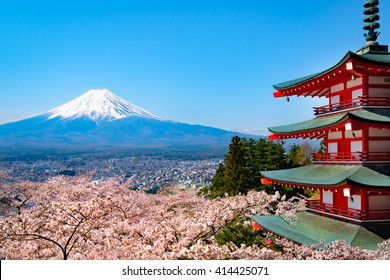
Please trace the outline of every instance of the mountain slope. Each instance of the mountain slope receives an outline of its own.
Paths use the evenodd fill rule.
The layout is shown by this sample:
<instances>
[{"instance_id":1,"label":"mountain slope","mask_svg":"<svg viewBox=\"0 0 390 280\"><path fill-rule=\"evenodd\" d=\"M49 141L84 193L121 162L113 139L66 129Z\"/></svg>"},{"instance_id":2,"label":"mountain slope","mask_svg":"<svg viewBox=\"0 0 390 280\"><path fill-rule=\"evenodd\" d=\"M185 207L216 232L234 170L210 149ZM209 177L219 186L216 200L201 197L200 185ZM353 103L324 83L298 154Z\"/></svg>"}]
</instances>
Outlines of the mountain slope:
<instances>
[{"instance_id":1,"label":"mountain slope","mask_svg":"<svg viewBox=\"0 0 390 280\"><path fill-rule=\"evenodd\" d=\"M6 124L0 125L0 147L15 147L20 146L46 148L77 148L81 147L96 148L136 147L151 148L184 147L226 148L233 135L247 136L242 134L206 126L189 124L165 120L117 96L108 90L91 90L71 101L38 116Z\"/></svg>"},{"instance_id":2,"label":"mountain slope","mask_svg":"<svg viewBox=\"0 0 390 280\"><path fill-rule=\"evenodd\" d=\"M54 118L58 117L65 118L78 118L84 116L94 120L102 120L100 119L115 120L135 116L154 119L161 119L161 118L117 96L107 89L101 90L90 90L79 97L65 104L46 112L51 116L48 118Z\"/></svg>"}]
</instances>

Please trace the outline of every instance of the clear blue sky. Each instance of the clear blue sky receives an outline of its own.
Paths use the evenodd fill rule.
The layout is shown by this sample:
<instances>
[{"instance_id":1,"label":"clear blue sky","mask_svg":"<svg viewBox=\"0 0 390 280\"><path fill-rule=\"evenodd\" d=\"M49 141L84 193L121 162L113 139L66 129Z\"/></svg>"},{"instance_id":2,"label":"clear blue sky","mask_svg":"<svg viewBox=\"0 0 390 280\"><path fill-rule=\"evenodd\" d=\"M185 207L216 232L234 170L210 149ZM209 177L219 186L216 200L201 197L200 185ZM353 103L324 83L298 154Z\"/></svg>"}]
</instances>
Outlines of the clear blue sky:
<instances>
[{"instance_id":1,"label":"clear blue sky","mask_svg":"<svg viewBox=\"0 0 390 280\"><path fill-rule=\"evenodd\" d=\"M266 133L266 127L301 121L313 117L311 106L325 105L326 100L307 98L294 98L288 103L281 99L274 99L272 84L289 80L324 70L338 62L349 50L354 51L364 45L363 28L363 0L303 0L299 1L227 0L216 0L106 1L59 0L53 1L0 1L0 123L44 112L73 99L90 89L107 88L123 98L164 118L188 123L208 125L231 130ZM390 1L380 0L381 26L379 40L380 44L390 44Z\"/></svg>"}]
</instances>

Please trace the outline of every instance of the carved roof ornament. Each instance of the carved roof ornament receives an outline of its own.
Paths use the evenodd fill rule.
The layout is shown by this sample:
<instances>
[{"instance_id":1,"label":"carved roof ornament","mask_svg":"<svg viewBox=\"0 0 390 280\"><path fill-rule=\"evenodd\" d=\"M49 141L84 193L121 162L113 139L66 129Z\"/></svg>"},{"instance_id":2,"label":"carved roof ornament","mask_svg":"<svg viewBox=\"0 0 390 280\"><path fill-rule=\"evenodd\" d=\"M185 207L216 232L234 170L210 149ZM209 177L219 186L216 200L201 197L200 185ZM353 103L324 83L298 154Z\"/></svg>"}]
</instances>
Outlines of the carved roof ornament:
<instances>
[{"instance_id":1,"label":"carved roof ornament","mask_svg":"<svg viewBox=\"0 0 390 280\"><path fill-rule=\"evenodd\" d=\"M381 32L374 31L380 27L380 24L377 22L380 18L378 14L379 12L379 7L378 9L379 1L377 0L366 0L364 3L364 16L365 14L364 21L365 23L363 29L368 31L368 33L363 35L366 39L368 45L373 44L378 44L376 41L380 33Z\"/></svg>"}]
</instances>

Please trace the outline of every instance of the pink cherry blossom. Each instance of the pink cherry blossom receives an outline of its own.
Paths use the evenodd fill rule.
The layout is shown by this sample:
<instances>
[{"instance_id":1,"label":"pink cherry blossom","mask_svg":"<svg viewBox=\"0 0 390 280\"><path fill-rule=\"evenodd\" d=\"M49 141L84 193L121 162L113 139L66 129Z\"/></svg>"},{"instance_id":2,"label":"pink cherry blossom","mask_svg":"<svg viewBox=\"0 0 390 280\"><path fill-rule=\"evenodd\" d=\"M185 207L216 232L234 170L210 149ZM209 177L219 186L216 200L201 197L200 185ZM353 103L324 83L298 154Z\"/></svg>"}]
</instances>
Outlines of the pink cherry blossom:
<instances>
[{"instance_id":1,"label":"pink cherry blossom","mask_svg":"<svg viewBox=\"0 0 390 280\"><path fill-rule=\"evenodd\" d=\"M55 177L48 181L40 183L26 182L7 185L1 179L4 173L0 177L0 198L5 203L1 204L3 214L0 219L0 259L105 259L139 260L194 259L205 260L218 259L382 259L389 260L390 240L380 243L377 252L350 246L343 241L337 241L320 249L310 246L300 245L274 235L263 230L265 244L255 244L251 246L237 245L231 242L221 246L217 244L216 237L225 227L238 219L243 220L245 226L252 227L251 215L284 214L288 222L295 219L294 212L304 210L304 201L299 199L286 200L278 194L269 195L264 192L250 192L246 195L228 196L212 200L199 196L193 191L185 191L172 189L156 195L130 190L127 184L115 179L100 183L91 181L90 176L68 177ZM274 250L275 246L282 249Z\"/></svg>"}]
</instances>

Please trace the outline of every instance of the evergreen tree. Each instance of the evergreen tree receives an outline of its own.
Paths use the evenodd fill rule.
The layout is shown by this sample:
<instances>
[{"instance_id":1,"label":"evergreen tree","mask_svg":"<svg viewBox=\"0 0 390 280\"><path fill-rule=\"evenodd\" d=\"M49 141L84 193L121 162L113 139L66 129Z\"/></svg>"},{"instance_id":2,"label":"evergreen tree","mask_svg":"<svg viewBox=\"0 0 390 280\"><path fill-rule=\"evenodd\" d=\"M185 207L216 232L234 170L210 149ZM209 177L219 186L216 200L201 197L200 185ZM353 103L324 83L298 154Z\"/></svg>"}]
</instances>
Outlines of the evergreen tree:
<instances>
[{"instance_id":1,"label":"evergreen tree","mask_svg":"<svg viewBox=\"0 0 390 280\"><path fill-rule=\"evenodd\" d=\"M205 188L201 190L201 194L207 194L211 197L223 196L225 192L223 183L224 171L224 164L222 163L220 163L218 168L217 168L216 172L212 181L212 186L211 184L210 190L205 189Z\"/></svg>"},{"instance_id":2,"label":"evergreen tree","mask_svg":"<svg viewBox=\"0 0 390 280\"><path fill-rule=\"evenodd\" d=\"M317 152L320 153L326 153L326 146L324 140L321 140L320 145L320 146Z\"/></svg>"},{"instance_id":3,"label":"evergreen tree","mask_svg":"<svg viewBox=\"0 0 390 280\"><path fill-rule=\"evenodd\" d=\"M217 197L222 196L226 193L229 195L236 195L240 193L246 194L250 190L259 190L264 188L261 184L261 176L260 171L265 170L273 170L287 167L287 156L283 146L283 142L274 142L263 139L258 140L242 138L235 136L232 140L224 160L220 165L216 172L211 186L207 193L210 197Z\"/></svg>"},{"instance_id":4,"label":"evergreen tree","mask_svg":"<svg viewBox=\"0 0 390 280\"><path fill-rule=\"evenodd\" d=\"M226 156L225 161L223 176L223 188L224 192L230 195L236 195L244 191L247 187L248 176L249 174L247 166L247 154L244 140L237 136L234 136L229 147L229 150Z\"/></svg>"}]
</instances>

